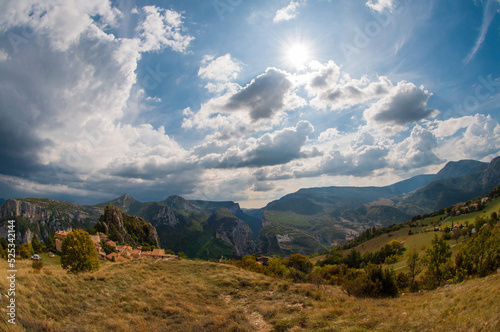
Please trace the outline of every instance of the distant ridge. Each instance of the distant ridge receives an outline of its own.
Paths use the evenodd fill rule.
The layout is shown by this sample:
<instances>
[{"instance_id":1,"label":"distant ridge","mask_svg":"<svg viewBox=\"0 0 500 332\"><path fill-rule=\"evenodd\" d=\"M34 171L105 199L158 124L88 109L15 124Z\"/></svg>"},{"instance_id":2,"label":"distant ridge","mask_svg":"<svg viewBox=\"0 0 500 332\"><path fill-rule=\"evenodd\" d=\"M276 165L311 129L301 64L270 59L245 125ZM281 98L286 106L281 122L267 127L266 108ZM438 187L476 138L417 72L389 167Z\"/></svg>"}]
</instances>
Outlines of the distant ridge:
<instances>
[{"instance_id":1,"label":"distant ridge","mask_svg":"<svg viewBox=\"0 0 500 332\"><path fill-rule=\"evenodd\" d=\"M497 157L488 164L483 163L479 164L469 161L453 163L448 163L441 174L446 174L451 177L435 181L406 197L398 206L414 214L426 213L439 210L459 202L462 202L477 198L482 195L486 195L495 187L500 183L500 157ZM461 172L469 174L460 177L455 176Z\"/></svg>"},{"instance_id":2,"label":"distant ridge","mask_svg":"<svg viewBox=\"0 0 500 332\"><path fill-rule=\"evenodd\" d=\"M96 206L102 208L104 208L111 205L117 207L123 212L128 213L132 213L136 210L140 209L140 207L142 203L136 200L130 195L126 193L121 196L115 199L95 205Z\"/></svg>"},{"instance_id":3,"label":"distant ridge","mask_svg":"<svg viewBox=\"0 0 500 332\"><path fill-rule=\"evenodd\" d=\"M216 201L188 200L178 195L172 195L161 201L140 202L127 193L112 200L92 206L87 206L48 199L8 199L0 208L2 219L18 217L21 242L30 241L35 234L48 243L55 230L78 228L86 229L95 225L106 206L114 206L129 215L142 218L156 228L162 247L176 252L183 251L190 257L211 258L229 257L249 252L249 235L255 245L255 253L287 255L293 253L309 254L339 244L354 237L368 228L403 223L413 216L430 212L485 195L500 183L500 156L487 163L471 160L449 162L435 175L429 174L416 176L384 187L327 187L303 188L294 193L288 194L260 209L241 209L238 203L231 201ZM6 227L0 223L0 238L6 233Z\"/></svg>"},{"instance_id":4,"label":"distant ridge","mask_svg":"<svg viewBox=\"0 0 500 332\"><path fill-rule=\"evenodd\" d=\"M451 178L456 178L464 176L470 175L480 170L484 170L488 167L489 163L482 162L473 160L462 160L449 162L433 177L432 181L436 181Z\"/></svg>"}]
</instances>

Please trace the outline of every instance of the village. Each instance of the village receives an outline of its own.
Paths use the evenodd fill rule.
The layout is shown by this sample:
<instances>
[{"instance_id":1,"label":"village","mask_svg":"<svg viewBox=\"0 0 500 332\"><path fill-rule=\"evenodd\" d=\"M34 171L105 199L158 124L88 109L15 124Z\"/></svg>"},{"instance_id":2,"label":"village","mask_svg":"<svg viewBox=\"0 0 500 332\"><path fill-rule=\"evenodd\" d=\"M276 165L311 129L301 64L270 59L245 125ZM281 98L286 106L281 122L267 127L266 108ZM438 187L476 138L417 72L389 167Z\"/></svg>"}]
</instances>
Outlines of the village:
<instances>
[{"instance_id":1,"label":"village","mask_svg":"<svg viewBox=\"0 0 500 332\"><path fill-rule=\"evenodd\" d=\"M166 254L164 249L154 249L151 251L143 251L141 246L134 248L128 245L118 245L113 241L110 240L106 234L98 232L96 235L89 235L96 248L99 259L116 262L121 261L126 261L134 259L160 259L165 260L178 259L178 255ZM62 244L65 238L70 233L66 231L56 231L54 238L56 250L60 254L62 251ZM102 247L101 242L115 249L117 251L107 254Z\"/></svg>"}]
</instances>

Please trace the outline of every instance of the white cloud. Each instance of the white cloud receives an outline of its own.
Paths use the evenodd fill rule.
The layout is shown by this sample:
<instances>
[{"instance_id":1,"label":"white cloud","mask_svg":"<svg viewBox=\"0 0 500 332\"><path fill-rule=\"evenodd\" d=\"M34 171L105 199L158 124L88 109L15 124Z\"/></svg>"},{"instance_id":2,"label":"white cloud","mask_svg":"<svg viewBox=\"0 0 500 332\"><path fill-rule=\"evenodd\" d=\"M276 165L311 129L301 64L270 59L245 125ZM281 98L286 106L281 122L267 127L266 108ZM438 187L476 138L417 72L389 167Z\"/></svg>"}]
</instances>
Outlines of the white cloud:
<instances>
[{"instance_id":1,"label":"white cloud","mask_svg":"<svg viewBox=\"0 0 500 332\"><path fill-rule=\"evenodd\" d=\"M157 97L153 97L149 96L145 98L145 101L158 103L162 101L161 98Z\"/></svg>"},{"instance_id":2,"label":"white cloud","mask_svg":"<svg viewBox=\"0 0 500 332\"><path fill-rule=\"evenodd\" d=\"M131 188L140 184L154 192L153 186L180 186L189 192L197 178L197 174L190 174L189 155L173 138L166 134L163 127L155 128L148 124L134 125L123 121L125 115L131 113L129 101L144 97L144 91L137 82L136 71L142 52L167 48L184 53L192 37L184 35L181 15L172 11L148 7L141 11L139 37L117 38L107 28L113 25L121 14L106 1L64 2L47 1L38 4L33 1L15 1L2 4L0 34L20 25L29 25L32 29L29 41L21 45L23 50L7 61L0 61L0 115L2 119L0 126L0 153L5 164L11 166L0 170L6 176L19 177L16 187L29 184L21 178L37 178L45 191L51 182L55 191L61 188L58 184L62 180L69 189L63 191L76 196L86 194L86 190L107 192L111 181L115 188ZM77 192L70 188L81 188Z\"/></svg>"},{"instance_id":3,"label":"white cloud","mask_svg":"<svg viewBox=\"0 0 500 332\"><path fill-rule=\"evenodd\" d=\"M286 73L274 68L268 68L265 74L259 76L235 94L230 97L224 107L228 111L247 111L252 121L256 121L260 119L268 119L272 118L278 113L285 109L285 97L292 87L292 83L288 78Z\"/></svg>"},{"instance_id":4,"label":"white cloud","mask_svg":"<svg viewBox=\"0 0 500 332\"><path fill-rule=\"evenodd\" d=\"M300 178L312 178L323 175L336 176L346 176L363 177L372 175L379 170L389 166L386 158L392 146L393 142L383 137L377 137L363 129L355 135L346 135L338 138L328 144L324 144L322 147L326 152L321 152L314 155L305 162L297 160L285 165L277 166L260 173L255 173L256 178L261 181Z\"/></svg>"},{"instance_id":5,"label":"white cloud","mask_svg":"<svg viewBox=\"0 0 500 332\"><path fill-rule=\"evenodd\" d=\"M205 55L202 60L201 65L198 72L198 76L204 79L218 81L231 81L236 79L238 75L242 68L242 64L239 60L232 58L230 54L227 54L214 59L214 57L209 55Z\"/></svg>"},{"instance_id":6,"label":"white cloud","mask_svg":"<svg viewBox=\"0 0 500 332\"><path fill-rule=\"evenodd\" d=\"M387 95L393 86L390 80L385 76L378 77L378 81L372 82L366 77L358 79L353 79L346 73L332 60L325 64L321 64L317 62L313 62L309 64L311 72L304 75L301 79L306 85L306 89L311 100L310 105L318 109L337 111L357 105L364 104Z\"/></svg>"},{"instance_id":7,"label":"white cloud","mask_svg":"<svg viewBox=\"0 0 500 332\"><path fill-rule=\"evenodd\" d=\"M389 125L397 125L402 126L407 124L414 123L431 116L435 116L438 112L434 109L426 109L428 100L432 94L422 86L418 87L412 83L401 81L384 97L373 104L364 112L364 116L370 126L376 126L381 127Z\"/></svg>"},{"instance_id":8,"label":"white cloud","mask_svg":"<svg viewBox=\"0 0 500 332\"><path fill-rule=\"evenodd\" d=\"M185 52L194 37L183 34L183 23L181 14L172 10L162 9L155 6L146 6L142 8L141 13L143 15L143 19L139 26L136 29L140 39L140 43L141 51L157 51L166 47L169 47L178 52Z\"/></svg>"},{"instance_id":9,"label":"white cloud","mask_svg":"<svg viewBox=\"0 0 500 332\"><path fill-rule=\"evenodd\" d=\"M440 148L440 153L450 159L454 160L459 159L470 158L482 160L484 159L488 160L498 155L500 151L500 125L497 120L493 119L491 115L475 114L477 115L451 119L441 121L437 121L436 125L433 129L437 136L445 139Z\"/></svg>"},{"instance_id":10,"label":"white cloud","mask_svg":"<svg viewBox=\"0 0 500 332\"><path fill-rule=\"evenodd\" d=\"M396 3L397 0L368 0L365 5L375 11L381 12L385 10L385 9L390 10L391 10L395 7Z\"/></svg>"},{"instance_id":11,"label":"white cloud","mask_svg":"<svg viewBox=\"0 0 500 332\"><path fill-rule=\"evenodd\" d=\"M492 23L493 19L499 10L499 5L500 1L496 0L486 0L483 11L483 19L479 36L476 40L474 47L472 48L470 52L464 60L464 63L467 64L473 59L483 43L486 37L489 27Z\"/></svg>"},{"instance_id":12,"label":"white cloud","mask_svg":"<svg viewBox=\"0 0 500 332\"><path fill-rule=\"evenodd\" d=\"M350 175L360 177L371 175L376 170L386 167L387 165L385 158L389 152L388 141L381 138L376 138L371 134L365 131L361 131L357 135L343 151L335 149L331 150L323 159L319 168L320 174L341 175Z\"/></svg>"},{"instance_id":13,"label":"white cloud","mask_svg":"<svg viewBox=\"0 0 500 332\"><path fill-rule=\"evenodd\" d=\"M341 134L336 128L328 128L328 129L321 133L318 138L318 142L328 142L333 140L342 136L342 132Z\"/></svg>"},{"instance_id":14,"label":"white cloud","mask_svg":"<svg viewBox=\"0 0 500 332\"><path fill-rule=\"evenodd\" d=\"M236 84L226 84L224 88L225 94L214 97L201 106L200 110L196 112L190 111L186 112L182 127L186 129L214 129L218 132L209 139L228 139L243 136L248 133L269 130L280 123L287 110L292 110L305 105L306 101L297 96L294 90L294 83L290 74L284 71L274 68L268 68L264 73L258 76L245 86L241 87Z\"/></svg>"},{"instance_id":15,"label":"white cloud","mask_svg":"<svg viewBox=\"0 0 500 332\"><path fill-rule=\"evenodd\" d=\"M442 163L442 161L434 152L438 146L437 140L433 133L417 124L413 129L409 137L408 137L394 147L389 156L390 164L396 169L412 169Z\"/></svg>"},{"instance_id":16,"label":"white cloud","mask_svg":"<svg viewBox=\"0 0 500 332\"><path fill-rule=\"evenodd\" d=\"M313 126L307 121L300 121L295 128L287 128L270 133L267 133L258 138L250 138L244 141L234 144L227 145L227 149L223 154L212 153L201 158L201 162L204 167L213 168L257 167L272 165L285 164L292 160L307 157L309 153L302 151L302 148L307 141L308 136L314 131Z\"/></svg>"},{"instance_id":17,"label":"white cloud","mask_svg":"<svg viewBox=\"0 0 500 332\"><path fill-rule=\"evenodd\" d=\"M282 8L277 11L273 20L274 24L283 21L287 21L292 19L295 18L298 13L298 9L303 4L299 1L294 1L292 0L287 6Z\"/></svg>"},{"instance_id":18,"label":"white cloud","mask_svg":"<svg viewBox=\"0 0 500 332\"><path fill-rule=\"evenodd\" d=\"M0 23L0 30L5 31L14 26L28 26L35 31L28 34L42 34L47 38L54 49L61 51L65 51L72 45L77 42L80 35L86 30L93 27L101 30L107 27L111 27L115 26L119 15L119 11L111 6L109 2L97 0L83 1L69 0L61 2L62 1L50 0L42 2L30 0L13 0L2 2L0 9ZM99 15L99 20L95 21L93 17Z\"/></svg>"},{"instance_id":19,"label":"white cloud","mask_svg":"<svg viewBox=\"0 0 500 332\"><path fill-rule=\"evenodd\" d=\"M437 120L428 125L433 128L431 130L437 138L444 138L449 137L454 135L461 130L467 128L473 120L474 120L475 116L467 116L459 118L451 118L444 120Z\"/></svg>"}]
</instances>

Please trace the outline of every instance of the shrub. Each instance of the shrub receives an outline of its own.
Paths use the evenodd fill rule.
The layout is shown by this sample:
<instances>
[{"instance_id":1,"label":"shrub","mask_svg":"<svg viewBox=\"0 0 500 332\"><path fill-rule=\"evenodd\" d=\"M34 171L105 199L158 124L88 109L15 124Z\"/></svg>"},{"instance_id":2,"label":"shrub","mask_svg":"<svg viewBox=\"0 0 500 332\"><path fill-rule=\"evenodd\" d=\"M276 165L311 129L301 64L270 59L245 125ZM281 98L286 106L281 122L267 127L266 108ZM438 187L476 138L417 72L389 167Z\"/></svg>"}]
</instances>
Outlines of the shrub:
<instances>
[{"instance_id":1,"label":"shrub","mask_svg":"<svg viewBox=\"0 0 500 332\"><path fill-rule=\"evenodd\" d=\"M100 242L101 247L107 256L108 255L113 252L117 252L116 247L110 245L103 241Z\"/></svg>"},{"instance_id":2,"label":"shrub","mask_svg":"<svg viewBox=\"0 0 500 332\"><path fill-rule=\"evenodd\" d=\"M32 263L32 267L35 271L39 272L43 267L43 263L42 261L38 261L34 260Z\"/></svg>"},{"instance_id":3,"label":"shrub","mask_svg":"<svg viewBox=\"0 0 500 332\"><path fill-rule=\"evenodd\" d=\"M282 260L278 257L273 256L272 258L268 260L267 267L267 273L273 276L282 278L286 275L287 271L287 267L283 264Z\"/></svg>"},{"instance_id":4,"label":"shrub","mask_svg":"<svg viewBox=\"0 0 500 332\"><path fill-rule=\"evenodd\" d=\"M309 273L312 269L313 265L312 263L307 257L300 254L292 254L288 259L284 261L284 264L288 267L292 268L305 274Z\"/></svg>"},{"instance_id":5,"label":"shrub","mask_svg":"<svg viewBox=\"0 0 500 332\"><path fill-rule=\"evenodd\" d=\"M291 280L292 281L298 283L303 282L307 279L306 278L307 275L303 272L299 270L297 270L293 268L289 268L287 271L286 278Z\"/></svg>"},{"instance_id":6,"label":"shrub","mask_svg":"<svg viewBox=\"0 0 500 332\"><path fill-rule=\"evenodd\" d=\"M341 286L346 290L348 294L358 297L370 297L374 298L389 297L394 297L398 295L398 290L393 272L388 269L384 269L380 266L372 265L368 265L365 269L365 273L360 275L356 278L351 280L346 280Z\"/></svg>"},{"instance_id":7,"label":"shrub","mask_svg":"<svg viewBox=\"0 0 500 332\"><path fill-rule=\"evenodd\" d=\"M20 250L20 254L21 258L25 258L23 259L30 258L33 254L34 256L34 251L32 246L31 243L23 243L21 246Z\"/></svg>"},{"instance_id":8,"label":"shrub","mask_svg":"<svg viewBox=\"0 0 500 332\"><path fill-rule=\"evenodd\" d=\"M411 278L409 274L410 273L400 272L396 275L396 283L398 288L401 289L408 288L406 287L410 286Z\"/></svg>"}]
</instances>

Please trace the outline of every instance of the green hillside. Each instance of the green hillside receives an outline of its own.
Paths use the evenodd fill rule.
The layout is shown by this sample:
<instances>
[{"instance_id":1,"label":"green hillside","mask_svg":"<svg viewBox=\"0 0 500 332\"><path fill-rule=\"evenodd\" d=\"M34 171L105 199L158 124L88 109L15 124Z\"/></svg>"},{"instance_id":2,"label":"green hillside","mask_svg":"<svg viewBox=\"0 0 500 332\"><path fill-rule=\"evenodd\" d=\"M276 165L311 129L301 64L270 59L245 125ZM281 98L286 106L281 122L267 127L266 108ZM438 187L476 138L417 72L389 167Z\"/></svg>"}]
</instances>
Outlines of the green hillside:
<instances>
[{"instance_id":1,"label":"green hillside","mask_svg":"<svg viewBox=\"0 0 500 332\"><path fill-rule=\"evenodd\" d=\"M500 182L500 158L496 158L489 163L467 160L448 163L437 175L422 175L384 187L326 187L301 189L295 193L287 195L276 201L271 202L263 209L262 214L266 225L263 230L268 238L273 230L278 238L279 246L274 246L275 250L267 253L286 255L295 252L310 254L317 248L326 248L340 244L350 239L368 228L386 226L403 223L411 219L414 215L432 212L459 202L464 202L485 195Z\"/></svg>"},{"instance_id":2,"label":"green hillside","mask_svg":"<svg viewBox=\"0 0 500 332\"><path fill-rule=\"evenodd\" d=\"M488 219L494 213L500 214L500 197L495 197L485 204L482 210L461 215L449 216L448 217L444 214L438 214L421 219L412 218L416 221L406 223L399 226L394 231L385 231L380 235L365 241L353 247L349 246L341 252L345 258L353 249L357 251L362 255L368 252L376 252L392 241L404 242L405 252L398 261L388 266L396 271L406 271L408 255L410 251L417 251L422 257L425 253L425 249L429 247L435 235L442 236L446 234L446 228L450 229L455 225L460 224L465 226L467 224L474 225L477 219L482 218ZM451 238L452 231L449 231L450 237L447 242L451 249L452 257L452 261L471 235L460 235L457 239ZM320 255L315 257L314 262L325 259L328 255Z\"/></svg>"}]
</instances>

